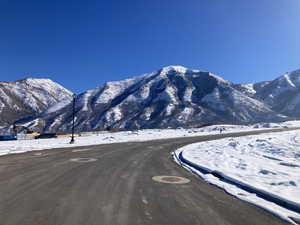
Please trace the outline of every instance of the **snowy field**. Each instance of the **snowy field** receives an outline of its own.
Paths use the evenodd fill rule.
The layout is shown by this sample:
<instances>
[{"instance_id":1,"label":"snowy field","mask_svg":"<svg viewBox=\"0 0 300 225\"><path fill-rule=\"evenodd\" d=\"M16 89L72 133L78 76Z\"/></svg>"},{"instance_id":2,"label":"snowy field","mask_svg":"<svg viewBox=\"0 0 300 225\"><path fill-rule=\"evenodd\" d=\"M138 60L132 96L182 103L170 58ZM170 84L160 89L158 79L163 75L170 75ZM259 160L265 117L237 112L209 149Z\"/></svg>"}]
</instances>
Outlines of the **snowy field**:
<instances>
[{"instance_id":1,"label":"snowy field","mask_svg":"<svg viewBox=\"0 0 300 225\"><path fill-rule=\"evenodd\" d=\"M29 151L57 148L61 148L81 146L127 142L145 141L150 140L181 137L188 137L205 135L216 134L220 133L220 129L222 129L222 133L226 133L270 128L277 128L300 127L300 121L291 121L283 123L266 123L256 124L252 126L228 125L217 125L194 129L151 129L135 131L113 132L115 133L107 132L102 132L98 134L93 134L90 136L75 137L75 143L71 145L70 143L70 138L39 139L27 140L5 141L0 141L0 156L8 154L21 153Z\"/></svg>"},{"instance_id":2,"label":"snowy field","mask_svg":"<svg viewBox=\"0 0 300 225\"><path fill-rule=\"evenodd\" d=\"M278 216L292 222L289 217L300 218L300 214L282 207L258 197L260 195L252 194L238 187L240 183L243 186L249 187L255 191L287 203L292 207L300 210L300 131L290 131L233 138L228 138L202 143L192 144L179 149L175 153L179 157L180 152L183 159L188 161L185 167L200 175L203 179L224 189L231 194L239 198L250 202L272 212ZM220 179L210 174L212 172L226 179ZM202 173L198 170L196 171L194 165L203 169ZM234 181L231 184L225 181Z\"/></svg>"},{"instance_id":3,"label":"snowy field","mask_svg":"<svg viewBox=\"0 0 300 225\"><path fill-rule=\"evenodd\" d=\"M256 130L260 129L275 128L300 127L300 121L292 121L278 124L269 123L257 124L251 126L229 125L217 125L194 129L151 129L135 131L117 132L113 133L107 132L103 132L89 136L76 137L74 145L69 144L70 138L41 139L32 140L0 141L0 156L8 154L21 153L29 151L48 149L57 148L61 148L93 145L114 143L143 141L159 139L182 137L188 137L205 135L216 134L220 133L220 129L223 129L222 133L226 133L242 131Z\"/></svg>"}]
</instances>

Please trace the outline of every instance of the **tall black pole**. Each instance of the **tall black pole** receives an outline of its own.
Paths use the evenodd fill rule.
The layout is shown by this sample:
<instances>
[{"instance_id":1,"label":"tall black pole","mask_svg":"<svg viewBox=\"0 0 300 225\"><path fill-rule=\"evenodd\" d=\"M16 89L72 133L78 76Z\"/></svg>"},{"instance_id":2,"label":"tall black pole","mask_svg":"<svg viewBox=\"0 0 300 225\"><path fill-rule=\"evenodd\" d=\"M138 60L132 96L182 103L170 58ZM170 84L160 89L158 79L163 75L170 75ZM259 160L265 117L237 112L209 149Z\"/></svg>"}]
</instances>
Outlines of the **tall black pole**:
<instances>
[{"instance_id":1,"label":"tall black pole","mask_svg":"<svg viewBox=\"0 0 300 225\"><path fill-rule=\"evenodd\" d=\"M75 106L76 94L73 94L73 103L72 118L72 134L70 144L73 144L75 142L74 137L74 129L75 115Z\"/></svg>"}]
</instances>

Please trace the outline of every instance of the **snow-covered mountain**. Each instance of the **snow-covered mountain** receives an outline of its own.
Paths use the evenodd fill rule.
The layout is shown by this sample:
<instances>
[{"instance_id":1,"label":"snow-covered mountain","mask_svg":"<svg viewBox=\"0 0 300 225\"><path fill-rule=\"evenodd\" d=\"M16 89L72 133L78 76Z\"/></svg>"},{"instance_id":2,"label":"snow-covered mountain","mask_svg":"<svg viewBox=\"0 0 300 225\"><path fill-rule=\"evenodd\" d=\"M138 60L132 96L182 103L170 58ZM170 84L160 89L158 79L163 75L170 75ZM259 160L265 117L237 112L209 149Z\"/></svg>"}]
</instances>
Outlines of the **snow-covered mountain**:
<instances>
[{"instance_id":1,"label":"snow-covered mountain","mask_svg":"<svg viewBox=\"0 0 300 225\"><path fill-rule=\"evenodd\" d=\"M264 87L270 83L270 81L262 81L264 82L253 83L255 84L250 83L246 84L234 84L234 88L238 90L252 98L256 98L257 94L257 93L261 92L264 88Z\"/></svg>"},{"instance_id":2,"label":"snow-covered mountain","mask_svg":"<svg viewBox=\"0 0 300 225\"><path fill-rule=\"evenodd\" d=\"M38 79L28 78L26 79L20 80L12 82L0 82L0 127L4 126L3 127L12 125L14 121L24 117L33 116L46 110L55 105L59 103L63 105L69 104L72 98L72 92L71 92L60 85L48 79Z\"/></svg>"},{"instance_id":3,"label":"snow-covered mountain","mask_svg":"<svg viewBox=\"0 0 300 225\"><path fill-rule=\"evenodd\" d=\"M236 88L240 90L247 95L265 103L267 105L274 111L286 115L290 117L300 118L300 69L295 71L287 73L277 78L272 81L253 84L236 85Z\"/></svg>"},{"instance_id":4,"label":"snow-covered mountain","mask_svg":"<svg viewBox=\"0 0 300 225\"><path fill-rule=\"evenodd\" d=\"M170 66L154 72L130 79L114 82L110 82L81 94L77 97L76 108L76 116L75 125L77 130L125 129L184 127L195 127L213 123L248 123L260 121L279 121L285 117L274 112L267 106L263 103L248 96L235 88L233 84L211 73L197 70L192 70L179 66ZM72 109L72 105L70 104L58 110L48 110L40 117L30 121L25 125L34 126L42 120L46 131L63 131L71 129Z\"/></svg>"}]
</instances>

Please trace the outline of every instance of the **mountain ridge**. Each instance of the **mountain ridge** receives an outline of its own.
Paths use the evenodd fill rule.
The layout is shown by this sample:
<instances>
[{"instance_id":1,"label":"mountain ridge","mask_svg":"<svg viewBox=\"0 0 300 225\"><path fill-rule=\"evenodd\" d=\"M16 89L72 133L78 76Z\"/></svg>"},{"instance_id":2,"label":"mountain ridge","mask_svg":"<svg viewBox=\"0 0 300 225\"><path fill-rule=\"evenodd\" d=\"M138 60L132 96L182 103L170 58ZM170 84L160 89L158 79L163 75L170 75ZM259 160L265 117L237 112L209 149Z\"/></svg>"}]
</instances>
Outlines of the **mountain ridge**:
<instances>
[{"instance_id":1,"label":"mountain ridge","mask_svg":"<svg viewBox=\"0 0 300 225\"><path fill-rule=\"evenodd\" d=\"M294 114L288 114L284 110L280 110L269 100L272 90L282 89L279 83L289 83L291 87L296 86L296 96L300 95L297 88L300 83L300 70L288 73L273 80L251 84L234 84L212 73L199 70L189 69L182 66L175 65L165 67L149 73L119 81L110 81L79 94L76 99L76 105L75 128L79 131L113 129L119 129L123 130L134 129L160 128L193 127L214 123L237 123L274 122L286 120L290 117L295 118ZM29 118L22 119L22 124L32 128L49 132L66 131L71 130L72 110L70 97L66 102L61 101L53 105Z\"/></svg>"},{"instance_id":2,"label":"mountain ridge","mask_svg":"<svg viewBox=\"0 0 300 225\"><path fill-rule=\"evenodd\" d=\"M62 86L56 83L49 79L41 78L25 78L17 81L0 82L0 126L5 126L12 125L14 121L27 116L32 116L41 113L45 110L59 102L63 100L71 99L72 92L71 92Z\"/></svg>"},{"instance_id":3,"label":"mountain ridge","mask_svg":"<svg viewBox=\"0 0 300 225\"><path fill-rule=\"evenodd\" d=\"M259 101L248 96L236 89L232 83L212 73L198 70L193 70L180 66L168 66L156 71L132 78L120 81L108 82L95 88L82 93L77 97L75 125L77 130L120 129L133 129L183 127L202 126L208 123L245 123L256 122L257 120L268 121L281 121L285 117L276 113ZM55 112L47 113L36 119L44 121L46 131L57 131L70 130L72 114L71 105L66 105L65 107Z\"/></svg>"},{"instance_id":4,"label":"mountain ridge","mask_svg":"<svg viewBox=\"0 0 300 225\"><path fill-rule=\"evenodd\" d=\"M263 102L267 105L273 110L279 113L282 113L288 116L293 117L300 118L300 69L294 71L286 73L279 77L271 81L261 82L253 85L257 85L254 89L254 93L250 95L252 97L258 100ZM249 89L241 86L241 85L237 85L237 88L241 88L243 92L249 94Z\"/></svg>"}]
</instances>

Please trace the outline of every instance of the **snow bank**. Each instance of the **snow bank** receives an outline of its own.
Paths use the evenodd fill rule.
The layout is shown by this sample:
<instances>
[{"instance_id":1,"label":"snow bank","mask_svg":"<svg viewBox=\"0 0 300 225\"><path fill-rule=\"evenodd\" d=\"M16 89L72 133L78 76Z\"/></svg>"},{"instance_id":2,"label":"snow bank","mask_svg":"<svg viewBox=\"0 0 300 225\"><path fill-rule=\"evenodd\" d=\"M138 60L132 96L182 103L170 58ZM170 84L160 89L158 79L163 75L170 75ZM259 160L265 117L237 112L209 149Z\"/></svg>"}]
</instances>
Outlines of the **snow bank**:
<instances>
[{"instance_id":1,"label":"snow bank","mask_svg":"<svg viewBox=\"0 0 300 225\"><path fill-rule=\"evenodd\" d=\"M175 153L178 158L181 162L183 161L185 167L190 169L209 182L218 186L237 197L250 202L268 210L280 217L290 221L289 217L300 218L300 138L299 131L288 131L290 132L273 133L234 138L227 138L219 140L192 144L179 149ZM183 160L179 159L181 156Z\"/></svg>"}]
</instances>

